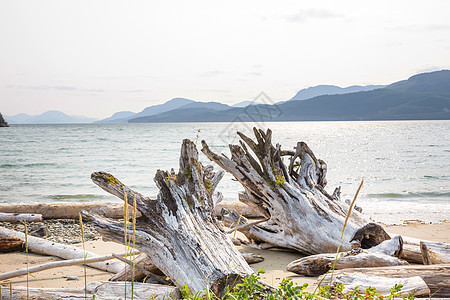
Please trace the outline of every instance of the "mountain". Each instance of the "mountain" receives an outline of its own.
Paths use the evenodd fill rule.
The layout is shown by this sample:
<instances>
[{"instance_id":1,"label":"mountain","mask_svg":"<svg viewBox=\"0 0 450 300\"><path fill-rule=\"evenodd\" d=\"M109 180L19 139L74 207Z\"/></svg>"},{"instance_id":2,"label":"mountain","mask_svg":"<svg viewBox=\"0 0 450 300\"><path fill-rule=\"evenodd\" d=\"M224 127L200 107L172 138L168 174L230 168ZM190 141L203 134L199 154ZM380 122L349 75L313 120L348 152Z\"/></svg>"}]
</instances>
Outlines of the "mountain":
<instances>
[{"instance_id":1,"label":"mountain","mask_svg":"<svg viewBox=\"0 0 450 300\"><path fill-rule=\"evenodd\" d=\"M199 118L206 122L222 121L215 119L218 112L227 111L231 110L233 108L222 103L214 102L192 102L194 103L187 104L179 108L162 113L157 115L140 117L134 118L129 120L129 123L163 122L195 122Z\"/></svg>"},{"instance_id":2,"label":"mountain","mask_svg":"<svg viewBox=\"0 0 450 300\"><path fill-rule=\"evenodd\" d=\"M234 107L246 107L250 105L257 105L262 104L254 101L243 101L238 103L237 103L231 106Z\"/></svg>"},{"instance_id":3,"label":"mountain","mask_svg":"<svg viewBox=\"0 0 450 300\"><path fill-rule=\"evenodd\" d=\"M226 110L232 108L228 105L217 102L192 102L194 103L187 104L180 107L181 109L200 108L216 110Z\"/></svg>"},{"instance_id":4,"label":"mountain","mask_svg":"<svg viewBox=\"0 0 450 300\"><path fill-rule=\"evenodd\" d=\"M388 89L400 92L408 92L431 93L450 93L450 70L443 70L434 72L418 74L411 77L407 80L397 82L387 86L387 90Z\"/></svg>"},{"instance_id":5,"label":"mountain","mask_svg":"<svg viewBox=\"0 0 450 300\"><path fill-rule=\"evenodd\" d=\"M300 101L287 101L281 104L271 105L262 104L243 107L235 107L224 110L217 110L210 107L180 108L156 115L130 119L131 123L160 122L234 122L238 117L240 121L282 121L357 120L412 120L443 119L450 120L450 70L420 74L411 77L407 80L397 82L383 88L377 88L366 91L329 95L323 95Z\"/></svg>"},{"instance_id":6,"label":"mountain","mask_svg":"<svg viewBox=\"0 0 450 300\"><path fill-rule=\"evenodd\" d=\"M154 105L147 107L138 113L126 112L120 112L120 114L131 113L123 117L115 117L116 113L112 116L108 118L98 121L98 123L125 123L134 118L138 118L160 114L183 106L194 102L196 101L188 99L182 98L174 98L162 104Z\"/></svg>"},{"instance_id":7,"label":"mountain","mask_svg":"<svg viewBox=\"0 0 450 300\"><path fill-rule=\"evenodd\" d=\"M372 85L362 86L356 85L344 88L338 86L330 85L319 85L300 90L294 97L288 101L303 100L310 99L318 96L327 95L332 95L345 94L359 92L364 91L368 91L386 87L383 85Z\"/></svg>"},{"instance_id":8,"label":"mountain","mask_svg":"<svg viewBox=\"0 0 450 300\"><path fill-rule=\"evenodd\" d=\"M24 114L20 114L13 116L7 117L8 122L12 124L59 124L80 123L91 123L97 119L88 118L80 116L70 116L62 112L54 110L50 110L39 115L32 116Z\"/></svg>"},{"instance_id":9,"label":"mountain","mask_svg":"<svg viewBox=\"0 0 450 300\"><path fill-rule=\"evenodd\" d=\"M120 123L125 122L129 119L133 117L136 113L129 111L123 111L115 113L112 116L98 121L95 122L97 123Z\"/></svg>"}]
</instances>

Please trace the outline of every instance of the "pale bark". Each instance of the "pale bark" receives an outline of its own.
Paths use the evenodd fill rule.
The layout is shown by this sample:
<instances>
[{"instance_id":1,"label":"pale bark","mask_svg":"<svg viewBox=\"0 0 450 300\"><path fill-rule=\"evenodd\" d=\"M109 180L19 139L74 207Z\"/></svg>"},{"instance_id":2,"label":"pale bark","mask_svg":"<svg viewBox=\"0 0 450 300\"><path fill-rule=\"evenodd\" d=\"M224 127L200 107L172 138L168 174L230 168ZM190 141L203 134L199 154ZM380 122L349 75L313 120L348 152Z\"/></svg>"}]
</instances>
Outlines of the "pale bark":
<instances>
[{"instance_id":1,"label":"pale bark","mask_svg":"<svg viewBox=\"0 0 450 300\"><path fill-rule=\"evenodd\" d=\"M130 253L119 253L117 254L111 254L102 256L86 258L81 258L68 260L58 261L51 262L35 266L31 266L27 268L24 268L8 272L0 273L0 281L24 275L28 273L33 273L54 268L69 266L79 265L105 261L113 259L117 256L124 256Z\"/></svg>"},{"instance_id":2,"label":"pale bark","mask_svg":"<svg viewBox=\"0 0 450 300\"><path fill-rule=\"evenodd\" d=\"M436 242L422 241L420 244L426 247L430 265L431 264L450 264L450 245L445 243Z\"/></svg>"},{"instance_id":3,"label":"pale bark","mask_svg":"<svg viewBox=\"0 0 450 300\"><path fill-rule=\"evenodd\" d=\"M72 246L62 244L31 236L28 235L27 240L29 251L39 254L50 255L66 259L84 258L87 254L87 258L99 256L97 254ZM90 266L97 269L109 272L116 273L120 271L123 267L123 264L116 261L114 262L100 262L87 264ZM25 242L25 234L20 232L15 231L0 227L0 238L18 238Z\"/></svg>"},{"instance_id":4,"label":"pale bark","mask_svg":"<svg viewBox=\"0 0 450 300\"><path fill-rule=\"evenodd\" d=\"M231 284L236 280L253 272L230 239L222 230L213 213L215 204L220 197L216 197L214 191L219 181L223 177L223 172L214 173L211 166L203 167L198 160L198 153L193 142L184 139L182 146L180 161L180 168L178 174L158 170L154 179L160 191L156 199L151 199L132 190L123 184L110 174L99 172L93 173L91 177L96 184L106 191L122 199L127 195L127 201L131 206L136 199L137 208L143 216L137 220L136 229L136 248L146 253L154 264L159 269L179 287L187 284L193 293L202 292L207 288L217 294L222 293L226 285ZM85 218L89 218L96 223L97 230L106 238L120 242L124 240L124 227L122 223L113 223L114 221L97 215L83 214ZM129 225L127 235L132 237L132 229Z\"/></svg>"},{"instance_id":5,"label":"pale bark","mask_svg":"<svg viewBox=\"0 0 450 300\"><path fill-rule=\"evenodd\" d=\"M107 216L114 219L123 219L123 204L117 203L89 203L65 202L63 203L50 203L28 204L0 205L0 213L21 214L41 214L44 219L74 219L78 220L81 211ZM234 210L248 218L261 217L258 211L240 202L234 201L222 201L216 204L215 209L216 215L220 215L220 210L223 208L230 210ZM129 207L129 211L131 211L132 207Z\"/></svg>"},{"instance_id":6,"label":"pale bark","mask_svg":"<svg viewBox=\"0 0 450 300\"><path fill-rule=\"evenodd\" d=\"M408 237L403 236L404 244L404 249L403 253L402 258L410 262L419 263L423 263L423 255L425 255L422 247L426 248L429 259L426 263L435 264L450 264L450 244L446 243L425 240Z\"/></svg>"},{"instance_id":7,"label":"pale bark","mask_svg":"<svg viewBox=\"0 0 450 300\"><path fill-rule=\"evenodd\" d=\"M107 216L113 218L121 219L124 215L123 210L123 204L119 203L81 203L73 202L69 203L65 202L66 203L44 203L32 204L10 205L0 205L0 212L9 213L29 213L41 214L44 219L79 219L79 214L82 210L93 213Z\"/></svg>"},{"instance_id":8,"label":"pale bark","mask_svg":"<svg viewBox=\"0 0 450 300\"><path fill-rule=\"evenodd\" d=\"M309 147L303 142L298 143L295 151L283 151L280 145L272 146L272 132L254 129L256 143L242 133L238 133L242 140L239 146L230 144L231 158L213 153L204 140L202 151L209 158L235 177L244 186L245 192L240 195L239 200L260 212L267 222L259 224L240 230L249 239L253 246L264 248L276 247L293 249L305 254L332 253L336 251L340 242L341 233L346 216L349 211L349 206L340 199L340 189L336 189L332 194L325 191L327 166L324 161L317 159ZM370 222L357 211L352 210L343 236L341 250L347 251L351 249L351 241L358 229ZM229 216L229 226L236 227L240 215L230 212L224 214ZM282 156L290 156L290 162L287 168L283 161ZM240 218L239 227L250 222L244 218ZM377 237L377 243L387 238L383 235ZM299 159L297 171L297 159Z\"/></svg>"},{"instance_id":9,"label":"pale bark","mask_svg":"<svg viewBox=\"0 0 450 300\"><path fill-rule=\"evenodd\" d=\"M32 222L38 222L42 221L42 215L38 214L28 214L10 213L0 213L0 222L25 222L23 221Z\"/></svg>"},{"instance_id":10,"label":"pale bark","mask_svg":"<svg viewBox=\"0 0 450 300\"><path fill-rule=\"evenodd\" d=\"M356 288L363 292L370 287L375 288L378 293L383 296L389 295L393 287L400 284L403 285L400 292L400 297L405 297L411 294L417 297L424 296L430 296L430 290L424 280L418 276L403 278L397 278L385 277L374 275L367 275L361 276L355 273L345 274L347 273L342 273L335 276L333 283L336 283L344 285L343 293L345 293Z\"/></svg>"},{"instance_id":11,"label":"pale bark","mask_svg":"<svg viewBox=\"0 0 450 300\"><path fill-rule=\"evenodd\" d=\"M392 239L385 241L378 245L367 250L359 248L347 252L336 254L337 253L320 254L304 257L289 263L286 270L298 274L308 276L316 276L324 274L330 270L334 266L335 270L354 268L374 267L387 266L407 265L407 262L399 259L398 258L402 251L402 241L400 236L397 236Z\"/></svg>"},{"instance_id":12,"label":"pale bark","mask_svg":"<svg viewBox=\"0 0 450 300\"><path fill-rule=\"evenodd\" d=\"M95 294L95 299L104 300L112 300L123 299L125 292L125 285L126 283L127 295L131 299L132 290L131 283L117 282L93 282L86 285L86 293L87 299L93 299ZM179 299L180 295L178 290L173 286L168 286L156 284L140 283L134 283L133 290L133 299L152 299L151 296L156 296L155 299ZM44 300L51 299L69 300L74 299L85 299L85 288L74 289L62 288L58 289L44 288L29 288L28 291L30 299L40 299ZM12 299L27 299L27 287L12 287ZM2 285L1 289L2 299L11 300L9 286Z\"/></svg>"},{"instance_id":13,"label":"pale bark","mask_svg":"<svg viewBox=\"0 0 450 300\"><path fill-rule=\"evenodd\" d=\"M365 268L352 269L338 270L334 271L333 278L340 274L350 275L354 277L362 278L368 275L372 275L384 277L389 277L394 279L418 276L422 278L430 289L430 292L433 298L450 298L450 264L446 264L444 265L417 265L397 266L387 267ZM329 285L331 276L327 275L323 275L318 279L319 283L323 279L322 285Z\"/></svg>"}]
</instances>

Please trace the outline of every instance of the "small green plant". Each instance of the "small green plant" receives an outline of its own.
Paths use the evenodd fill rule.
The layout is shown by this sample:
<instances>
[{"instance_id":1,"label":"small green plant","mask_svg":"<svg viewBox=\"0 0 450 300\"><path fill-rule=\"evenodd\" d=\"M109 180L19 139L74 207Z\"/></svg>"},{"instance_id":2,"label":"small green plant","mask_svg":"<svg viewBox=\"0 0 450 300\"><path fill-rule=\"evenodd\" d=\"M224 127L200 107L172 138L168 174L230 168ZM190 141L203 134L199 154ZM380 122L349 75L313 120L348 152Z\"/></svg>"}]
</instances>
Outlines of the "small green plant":
<instances>
[{"instance_id":1,"label":"small green plant","mask_svg":"<svg viewBox=\"0 0 450 300\"><path fill-rule=\"evenodd\" d=\"M197 129L196 138L195 145L197 145L199 137L200 137L201 129Z\"/></svg>"},{"instance_id":2,"label":"small green plant","mask_svg":"<svg viewBox=\"0 0 450 300\"><path fill-rule=\"evenodd\" d=\"M184 285L181 290L181 299L199 300L202 299L225 300L294 300L300 299L311 300L336 299L373 300L379 300L399 298L403 285L397 284L391 289L390 294L386 296L380 295L373 286L368 288L363 291L356 287L354 289L346 291L344 285L340 284L335 284L332 286L320 286L317 292L311 293L305 291L309 284L298 285L290 278L283 279L277 288L273 289L262 284L260 276L266 272L260 270L253 274L246 277L238 284L231 288L228 286L225 290L225 295L220 298L213 294L208 289L192 294L187 284ZM401 299L412 300L416 298L411 294ZM156 296L149 299L157 300Z\"/></svg>"},{"instance_id":3,"label":"small green plant","mask_svg":"<svg viewBox=\"0 0 450 300\"><path fill-rule=\"evenodd\" d=\"M29 274L28 270L29 266L29 260L28 243L28 229L26 221L24 221L25 235L25 242L26 260L27 277L26 281L27 297L28 300L29 298ZM12 290L11 288L11 292L12 294ZM11 298L12 300L12 295Z\"/></svg>"},{"instance_id":4,"label":"small green plant","mask_svg":"<svg viewBox=\"0 0 450 300\"><path fill-rule=\"evenodd\" d=\"M171 180L176 181L177 177L177 175L175 174L168 174L166 178L165 177L165 181L169 181Z\"/></svg>"},{"instance_id":5,"label":"small green plant","mask_svg":"<svg viewBox=\"0 0 450 300\"><path fill-rule=\"evenodd\" d=\"M279 186L283 186L286 181L285 180L283 175L281 175L275 174L276 180L276 185Z\"/></svg>"},{"instance_id":6,"label":"small green plant","mask_svg":"<svg viewBox=\"0 0 450 300\"><path fill-rule=\"evenodd\" d=\"M86 262L87 254L85 248L85 240L83 224L81 213L80 211L79 213L79 217L80 227L82 239L82 243L84 254L84 265L83 263L84 271L84 283L85 287L84 289L85 299L87 299L87 277Z\"/></svg>"}]
</instances>

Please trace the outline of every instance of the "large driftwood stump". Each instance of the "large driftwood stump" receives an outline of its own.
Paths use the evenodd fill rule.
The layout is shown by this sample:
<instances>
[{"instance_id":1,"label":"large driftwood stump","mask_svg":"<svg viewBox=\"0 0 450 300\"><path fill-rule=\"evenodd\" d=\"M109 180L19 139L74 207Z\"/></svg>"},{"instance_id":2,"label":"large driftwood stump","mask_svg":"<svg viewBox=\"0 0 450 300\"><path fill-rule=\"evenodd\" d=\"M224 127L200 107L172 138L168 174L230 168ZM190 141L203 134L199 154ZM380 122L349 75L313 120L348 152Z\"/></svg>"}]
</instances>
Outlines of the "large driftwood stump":
<instances>
[{"instance_id":1,"label":"large driftwood stump","mask_svg":"<svg viewBox=\"0 0 450 300\"><path fill-rule=\"evenodd\" d=\"M272 146L272 133L270 129L266 131L254 129L256 141L238 132L241 139L240 146L230 144L231 158L213 153L204 140L202 152L237 179L244 186L245 192L240 194L239 200L256 209L268 220L260 224L249 225L246 219L235 214L225 212L225 216L230 224L235 225L240 222L238 229L256 246L262 248L279 247L293 249L305 254L333 253L337 250L346 216L350 207L340 199L340 189L336 189L331 195L325 190L327 165L323 160L317 159L311 149L303 142L299 142L293 151L282 150L280 145ZM351 242L361 245L375 245L389 238L382 228L377 235L358 232L359 237L354 234L369 222L358 211L352 211L343 236L341 250L346 251L351 250ZM285 165L283 161L284 156L289 156L289 164Z\"/></svg>"},{"instance_id":2,"label":"large driftwood stump","mask_svg":"<svg viewBox=\"0 0 450 300\"><path fill-rule=\"evenodd\" d=\"M181 148L180 167L178 173L158 170L154 179L160 191L156 199L151 199L132 190L108 173L100 172L93 173L91 177L96 184L106 191L122 199L126 199L131 206L136 199L137 207L142 216L137 219L136 230L136 248L147 254L156 267L172 280L175 285L179 287L187 284L193 293L204 290L206 288L220 295L225 286L237 282L240 277L251 274L252 270L221 228L214 214L215 198L214 191L224 172L213 173L213 166L203 167L198 160L198 153L194 143L188 140L184 140ZM100 216L84 213L84 217L94 220L98 230L103 236L114 241L123 242L124 238L124 224ZM132 236L132 229L129 225L127 235Z\"/></svg>"}]
</instances>

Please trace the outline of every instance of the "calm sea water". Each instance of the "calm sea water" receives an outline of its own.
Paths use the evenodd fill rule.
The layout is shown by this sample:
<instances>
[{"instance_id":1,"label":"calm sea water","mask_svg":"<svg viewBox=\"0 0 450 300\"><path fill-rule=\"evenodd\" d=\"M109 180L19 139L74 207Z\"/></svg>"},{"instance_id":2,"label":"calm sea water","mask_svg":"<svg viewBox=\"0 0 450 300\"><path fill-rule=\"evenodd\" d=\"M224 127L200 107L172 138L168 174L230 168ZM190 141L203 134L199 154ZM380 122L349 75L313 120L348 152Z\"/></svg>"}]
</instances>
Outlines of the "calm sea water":
<instances>
[{"instance_id":1,"label":"calm sea water","mask_svg":"<svg viewBox=\"0 0 450 300\"><path fill-rule=\"evenodd\" d=\"M94 124L72 125L15 125L8 128L0 128L0 204L50 202L106 202L119 200L103 191L91 182L90 174L95 171L110 172L130 187L148 196L156 196L158 191L153 181L153 177L157 169L177 169L181 142L185 138L200 142L204 138L214 151L228 153L228 143L237 143L236 129L249 134L253 124L244 123L187 123L183 124ZM265 123L264 127L273 129L273 141L281 144L283 149L292 149L298 141L305 141L319 158L323 159L328 165L328 191L332 192L336 186L342 186L343 198L352 198L361 179L366 179L357 204L377 221L392 223L416 219L435 222L450 219L450 121L389 121L385 122L303 122ZM237 192L243 189L227 174L218 188L224 195L226 200L237 200ZM208 164L208 159L201 153L201 161Z\"/></svg>"}]
</instances>

